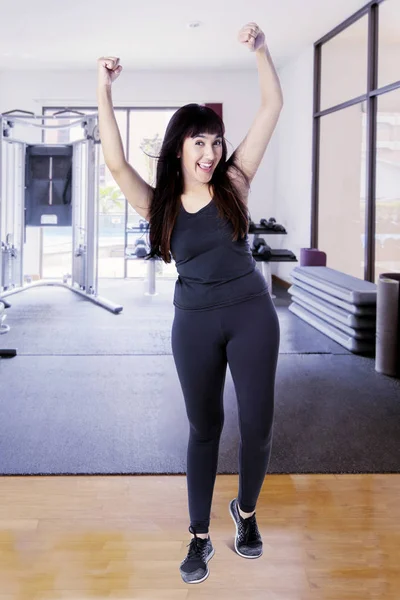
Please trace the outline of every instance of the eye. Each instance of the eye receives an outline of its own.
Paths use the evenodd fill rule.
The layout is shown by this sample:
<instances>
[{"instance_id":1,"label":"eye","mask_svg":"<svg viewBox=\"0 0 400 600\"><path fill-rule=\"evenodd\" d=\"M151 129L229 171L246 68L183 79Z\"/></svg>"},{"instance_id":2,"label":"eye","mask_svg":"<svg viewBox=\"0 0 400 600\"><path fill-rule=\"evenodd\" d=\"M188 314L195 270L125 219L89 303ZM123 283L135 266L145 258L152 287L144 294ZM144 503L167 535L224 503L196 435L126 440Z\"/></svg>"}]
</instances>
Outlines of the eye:
<instances>
[{"instance_id":1,"label":"eye","mask_svg":"<svg viewBox=\"0 0 400 600\"><path fill-rule=\"evenodd\" d=\"M216 140L215 144L216 143L219 143L217 144L221 145L221 140ZM200 143L204 143L202 141L198 141L197 143L196 141L196 145Z\"/></svg>"}]
</instances>

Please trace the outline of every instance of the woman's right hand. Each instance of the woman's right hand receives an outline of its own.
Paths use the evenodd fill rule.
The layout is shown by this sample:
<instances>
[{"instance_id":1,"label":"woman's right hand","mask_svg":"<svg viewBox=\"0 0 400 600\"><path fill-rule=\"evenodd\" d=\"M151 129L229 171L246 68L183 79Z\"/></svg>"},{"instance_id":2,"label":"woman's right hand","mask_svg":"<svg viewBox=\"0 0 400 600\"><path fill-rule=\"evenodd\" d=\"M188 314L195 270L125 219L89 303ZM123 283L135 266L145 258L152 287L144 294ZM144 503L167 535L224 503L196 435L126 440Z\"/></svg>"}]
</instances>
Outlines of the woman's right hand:
<instances>
[{"instance_id":1,"label":"woman's right hand","mask_svg":"<svg viewBox=\"0 0 400 600\"><path fill-rule=\"evenodd\" d=\"M98 66L98 87L110 87L114 81L118 78L122 70L122 66L119 63L119 58L115 57L102 57L97 60Z\"/></svg>"}]
</instances>

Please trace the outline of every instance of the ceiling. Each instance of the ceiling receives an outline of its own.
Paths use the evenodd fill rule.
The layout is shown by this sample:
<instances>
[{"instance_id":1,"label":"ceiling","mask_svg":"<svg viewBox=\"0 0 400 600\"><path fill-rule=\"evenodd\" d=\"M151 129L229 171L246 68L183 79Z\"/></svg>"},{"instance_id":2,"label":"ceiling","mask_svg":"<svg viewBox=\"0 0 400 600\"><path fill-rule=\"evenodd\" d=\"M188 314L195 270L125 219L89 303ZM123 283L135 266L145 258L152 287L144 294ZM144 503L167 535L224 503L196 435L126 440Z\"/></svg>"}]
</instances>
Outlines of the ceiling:
<instances>
[{"instance_id":1,"label":"ceiling","mask_svg":"<svg viewBox=\"0 0 400 600\"><path fill-rule=\"evenodd\" d=\"M118 56L125 69L146 70L226 70L254 68L254 56L236 40L240 27L253 20L264 32L275 64L279 68L330 30L366 4L367 0L229 0L204 0L200 1L186 0L90 0L34 0L10 0L3 2L1 7L0 70L35 70L94 69L98 56L111 55ZM188 27L189 22L200 22L201 26L193 28Z\"/></svg>"}]
</instances>

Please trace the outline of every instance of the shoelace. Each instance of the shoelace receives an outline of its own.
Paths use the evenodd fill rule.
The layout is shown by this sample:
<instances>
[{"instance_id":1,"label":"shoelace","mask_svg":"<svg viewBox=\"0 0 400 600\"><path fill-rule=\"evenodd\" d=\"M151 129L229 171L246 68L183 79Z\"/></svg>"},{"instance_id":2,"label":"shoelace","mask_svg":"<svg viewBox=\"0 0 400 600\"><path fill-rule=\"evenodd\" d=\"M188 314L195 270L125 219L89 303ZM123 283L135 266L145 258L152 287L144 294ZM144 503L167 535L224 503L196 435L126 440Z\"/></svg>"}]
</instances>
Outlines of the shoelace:
<instances>
[{"instance_id":1,"label":"shoelace","mask_svg":"<svg viewBox=\"0 0 400 600\"><path fill-rule=\"evenodd\" d=\"M244 538L244 542L246 545L251 541L256 540L259 535L259 531L257 525L255 515L254 513L251 517L242 521L241 519L239 522L239 528L240 536Z\"/></svg>"},{"instance_id":2,"label":"shoelace","mask_svg":"<svg viewBox=\"0 0 400 600\"><path fill-rule=\"evenodd\" d=\"M188 559L196 555L201 554L200 555L204 561L205 560L207 549L207 544L201 544L198 540L202 538L193 537L191 541L186 547L190 547L188 553L187 559Z\"/></svg>"}]
</instances>

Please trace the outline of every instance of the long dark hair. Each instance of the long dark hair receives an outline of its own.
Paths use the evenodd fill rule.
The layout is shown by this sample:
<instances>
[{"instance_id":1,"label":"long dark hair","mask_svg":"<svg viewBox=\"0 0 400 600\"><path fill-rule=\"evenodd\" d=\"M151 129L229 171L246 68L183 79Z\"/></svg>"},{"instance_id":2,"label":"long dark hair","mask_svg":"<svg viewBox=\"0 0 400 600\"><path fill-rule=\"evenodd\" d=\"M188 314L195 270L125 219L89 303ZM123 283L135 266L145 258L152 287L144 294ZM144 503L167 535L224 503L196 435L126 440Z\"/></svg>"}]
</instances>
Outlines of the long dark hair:
<instances>
[{"instance_id":1,"label":"long dark hair","mask_svg":"<svg viewBox=\"0 0 400 600\"><path fill-rule=\"evenodd\" d=\"M177 156L182 150L184 140L188 137L195 137L200 133L216 134L222 136L222 156L208 184L209 189L213 188L213 200L218 210L219 215L226 218L231 222L233 229L233 241L243 238L248 231L249 215L247 207L241 196L240 190L226 172L232 166L250 189L249 180L245 173L235 164L235 152L226 161L227 151L225 139L225 127L223 121L215 111L202 105L192 103L182 107L174 113L168 124L163 141L159 157L153 157L158 159L156 178L156 184L149 212L150 244L150 252L145 258L160 257L167 263L171 263L170 239L180 207L180 197L183 192L183 177L180 166L180 160Z\"/></svg>"}]
</instances>

